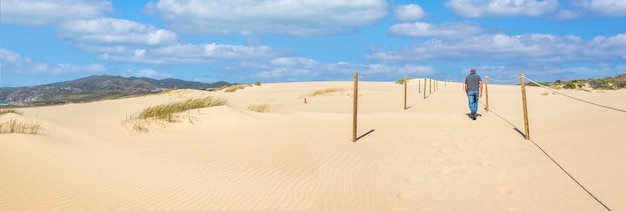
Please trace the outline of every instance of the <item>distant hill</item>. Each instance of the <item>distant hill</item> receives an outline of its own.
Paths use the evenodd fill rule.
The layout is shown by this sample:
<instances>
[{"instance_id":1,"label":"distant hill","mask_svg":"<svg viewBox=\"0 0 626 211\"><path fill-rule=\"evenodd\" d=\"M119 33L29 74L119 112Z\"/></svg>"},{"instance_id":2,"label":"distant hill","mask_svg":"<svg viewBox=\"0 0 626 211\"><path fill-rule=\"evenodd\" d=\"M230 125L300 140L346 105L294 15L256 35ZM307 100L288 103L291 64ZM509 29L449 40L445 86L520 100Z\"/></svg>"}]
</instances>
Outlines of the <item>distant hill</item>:
<instances>
[{"instance_id":1,"label":"distant hill","mask_svg":"<svg viewBox=\"0 0 626 211\"><path fill-rule=\"evenodd\" d=\"M230 83L221 81L213 83L206 83L187 81L171 78L159 80L142 77L128 77L105 75L95 75L75 80L44 85L24 87L10 87L0 88L0 101L5 101L9 102L13 105L22 105L26 106L39 105L48 105L65 103L70 102L86 102L107 99L112 99L152 93L157 93L167 89L179 88L180 89L196 89L205 90L230 85Z\"/></svg>"},{"instance_id":2,"label":"distant hill","mask_svg":"<svg viewBox=\"0 0 626 211\"><path fill-rule=\"evenodd\" d=\"M557 80L554 82L539 82L541 85L559 89L568 89L599 90L613 90L626 88L626 74L621 74L615 77L595 78L590 78L586 80L575 80L565 81ZM526 84L532 86L538 86L534 83L530 82Z\"/></svg>"}]
</instances>

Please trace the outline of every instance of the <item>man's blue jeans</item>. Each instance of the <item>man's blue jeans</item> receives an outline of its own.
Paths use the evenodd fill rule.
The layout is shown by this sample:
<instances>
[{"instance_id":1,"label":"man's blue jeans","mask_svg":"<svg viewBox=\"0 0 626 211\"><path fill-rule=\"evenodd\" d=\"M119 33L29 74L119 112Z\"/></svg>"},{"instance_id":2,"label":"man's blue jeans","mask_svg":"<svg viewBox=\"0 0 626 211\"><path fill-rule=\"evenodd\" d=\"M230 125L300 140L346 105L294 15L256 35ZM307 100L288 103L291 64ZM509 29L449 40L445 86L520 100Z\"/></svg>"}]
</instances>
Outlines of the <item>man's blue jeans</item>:
<instances>
[{"instance_id":1,"label":"man's blue jeans","mask_svg":"<svg viewBox=\"0 0 626 211\"><path fill-rule=\"evenodd\" d=\"M479 91L468 91L467 94L468 94L468 98L470 111L474 114L477 112L478 107L479 95Z\"/></svg>"}]
</instances>

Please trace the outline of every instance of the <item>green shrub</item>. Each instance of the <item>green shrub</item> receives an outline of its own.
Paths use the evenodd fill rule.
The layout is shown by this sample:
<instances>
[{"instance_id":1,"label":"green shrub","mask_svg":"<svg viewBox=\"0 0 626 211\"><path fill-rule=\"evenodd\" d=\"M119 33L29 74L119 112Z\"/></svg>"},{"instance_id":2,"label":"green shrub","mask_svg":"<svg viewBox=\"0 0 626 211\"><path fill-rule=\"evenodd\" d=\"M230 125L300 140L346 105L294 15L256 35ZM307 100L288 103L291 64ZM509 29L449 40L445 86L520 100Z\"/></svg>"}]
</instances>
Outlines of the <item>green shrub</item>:
<instances>
[{"instance_id":1,"label":"green shrub","mask_svg":"<svg viewBox=\"0 0 626 211\"><path fill-rule=\"evenodd\" d=\"M577 86L573 83L571 82L566 82L564 86L563 87L563 88L568 89L576 89Z\"/></svg>"},{"instance_id":2,"label":"green shrub","mask_svg":"<svg viewBox=\"0 0 626 211\"><path fill-rule=\"evenodd\" d=\"M625 88L626 86L626 74L621 74L623 75L619 75L616 79L615 86L616 84L617 88Z\"/></svg>"},{"instance_id":3,"label":"green shrub","mask_svg":"<svg viewBox=\"0 0 626 211\"><path fill-rule=\"evenodd\" d=\"M0 109L0 116L5 114L12 113L20 115L24 114L22 112L14 109Z\"/></svg>"}]
</instances>

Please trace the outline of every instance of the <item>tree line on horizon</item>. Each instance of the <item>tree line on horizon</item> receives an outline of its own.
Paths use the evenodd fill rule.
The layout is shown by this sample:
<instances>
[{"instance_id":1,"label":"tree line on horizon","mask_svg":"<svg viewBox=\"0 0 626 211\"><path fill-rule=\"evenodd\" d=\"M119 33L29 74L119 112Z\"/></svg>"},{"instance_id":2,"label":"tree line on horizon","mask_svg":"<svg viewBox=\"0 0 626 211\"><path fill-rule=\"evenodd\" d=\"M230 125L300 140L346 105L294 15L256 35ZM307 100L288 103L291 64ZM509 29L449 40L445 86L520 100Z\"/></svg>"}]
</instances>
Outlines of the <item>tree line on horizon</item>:
<instances>
[{"instance_id":1,"label":"tree line on horizon","mask_svg":"<svg viewBox=\"0 0 626 211\"><path fill-rule=\"evenodd\" d=\"M568 89L580 89L586 86L593 89L608 90L615 90L619 89L626 88L626 74L621 74L615 77L595 78L591 78L584 80L577 79L573 80L565 81L557 80L554 82L539 82L541 85L550 87ZM533 82L529 82L525 85L534 86L539 86Z\"/></svg>"}]
</instances>

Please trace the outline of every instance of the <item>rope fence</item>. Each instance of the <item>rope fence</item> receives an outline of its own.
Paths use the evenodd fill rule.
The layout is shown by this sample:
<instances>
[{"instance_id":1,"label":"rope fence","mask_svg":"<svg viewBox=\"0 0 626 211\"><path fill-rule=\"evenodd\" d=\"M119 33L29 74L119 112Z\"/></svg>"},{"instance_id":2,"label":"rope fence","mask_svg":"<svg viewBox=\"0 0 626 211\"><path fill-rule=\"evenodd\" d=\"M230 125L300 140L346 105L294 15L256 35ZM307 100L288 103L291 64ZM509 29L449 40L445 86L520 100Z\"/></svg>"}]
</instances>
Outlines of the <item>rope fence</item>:
<instances>
[{"instance_id":1,"label":"rope fence","mask_svg":"<svg viewBox=\"0 0 626 211\"><path fill-rule=\"evenodd\" d=\"M551 91L575 100L589 104L600 107L617 111L621 112L626 113L626 110L616 108L608 106L603 105L585 100L566 94L555 89L541 84L525 76L523 76L525 79L532 83L537 85L538 86ZM509 80L495 79L487 76L484 78L490 81L493 81L501 83L509 83L518 81L520 79L511 79ZM488 102L487 105L488 107Z\"/></svg>"},{"instance_id":2,"label":"rope fence","mask_svg":"<svg viewBox=\"0 0 626 211\"><path fill-rule=\"evenodd\" d=\"M529 132L528 116L527 107L525 87L526 83L524 81L525 79L529 81L529 83L534 83L540 87L581 102L604 108L625 113L626 113L626 110L611 107L592 102L575 97L558 91L552 88L543 85L525 76L522 72L519 78L522 91L522 96L524 116L525 132L524 137L532 143L542 152L555 164L581 188L596 201L606 209L610 211L611 209L607 206L586 188L575 178L566 170L540 146L537 143L530 139ZM488 91L488 85L489 81L506 82L510 82L518 80L518 79L506 80L501 80L490 78L485 75L485 86ZM486 96L486 111L489 112L489 107L488 98L489 93L487 90ZM496 115L515 127L512 123L497 114Z\"/></svg>"},{"instance_id":3,"label":"rope fence","mask_svg":"<svg viewBox=\"0 0 626 211\"><path fill-rule=\"evenodd\" d=\"M567 97L571 98L575 100L593 105L600 107L609 109L621 112L626 113L626 110L619 109L603 105L580 99L558 91L554 89L543 85L530 79L527 77L525 77L527 80L543 88L547 89L551 91Z\"/></svg>"},{"instance_id":4,"label":"rope fence","mask_svg":"<svg viewBox=\"0 0 626 211\"><path fill-rule=\"evenodd\" d=\"M353 83L353 89L354 91L353 96L353 101L352 136L352 142L356 142L356 141L361 138L357 136L358 122L357 117L358 119L358 72L354 72ZM424 99L426 99L435 92L439 89L439 80L434 80L430 78L424 78L423 88L424 94ZM405 76L404 77L401 81L402 81L404 91L403 102L403 109L406 110L410 108L407 103L408 93L408 80L413 80ZM417 80L418 93L422 93L422 87L421 80ZM447 80L444 85L447 86ZM428 91L425 90L428 88ZM367 133L371 133L371 131ZM306 104L306 97L305 102Z\"/></svg>"},{"instance_id":5,"label":"rope fence","mask_svg":"<svg viewBox=\"0 0 626 211\"><path fill-rule=\"evenodd\" d=\"M501 80L485 77L485 87L487 103L486 110L489 113L489 94L488 90L489 80L499 82L510 82L519 80L521 85L523 108L524 116L525 134L518 130L515 125L499 115L495 113L494 114L515 127L516 130L532 143L541 151L582 189L606 209L610 211L608 207L586 188L566 170L540 146L537 143L530 139L530 132L529 127L526 94L525 85L526 87L525 79L532 83L536 84L541 87L570 98L586 103L604 108L626 113L626 111L624 110L602 105L574 97L563 93L551 88L538 83L526 77L521 72L519 79ZM352 141L355 142L361 137L357 137L358 97L358 72L354 72L354 82L353 105ZM431 95L433 91L438 91L438 82L436 79L434 82L430 79L424 78L423 90L424 92L424 99ZM407 108L407 86L408 78L405 76L403 80L404 98L404 102L403 107L405 111ZM418 80L418 93L421 93L421 80ZM362 136L364 136L375 130L371 130L371 131ZM448 85L445 82L444 87ZM426 90L428 86L428 92Z\"/></svg>"},{"instance_id":6,"label":"rope fence","mask_svg":"<svg viewBox=\"0 0 626 211\"><path fill-rule=\"evenodd\" d=\"M516 79L504 80L500 80L491 78L489 79L495 82L502 83L511 83L516 82L520 79L514 78Z\"/></svg>"}]
</instances>

